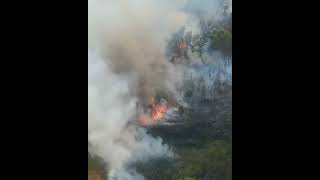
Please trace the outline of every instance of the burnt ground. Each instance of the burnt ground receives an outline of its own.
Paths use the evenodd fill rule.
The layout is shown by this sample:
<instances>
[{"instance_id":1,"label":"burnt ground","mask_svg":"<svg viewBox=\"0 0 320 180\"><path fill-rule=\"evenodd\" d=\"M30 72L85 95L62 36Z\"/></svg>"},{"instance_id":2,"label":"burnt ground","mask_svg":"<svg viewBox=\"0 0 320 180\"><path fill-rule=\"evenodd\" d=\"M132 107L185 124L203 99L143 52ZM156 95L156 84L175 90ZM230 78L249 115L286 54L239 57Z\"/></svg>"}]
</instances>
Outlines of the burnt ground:
<instances>
[{"instance_id":1,"label":"burnt ground","mask_svg":"<svg viewBox=\"0 0 320 180\"><path fill-rule=\"evenodd\" d=\"M215 91L214 99L204 99L192 105L188 108L184 108L184 112L175 118L168 121L172 125L166 125L152 126L147 129L148 133L155 137L161 137L164 143L169 145L175 154L175 158L171 158L153 159L147 162L136 162L130 166L142 175L148 180L182 180L186 179L191 180L205 179L226 180L232 180L232 120L232 87L228 86L219 91ZM98 159L95 160L91 159L89 167L94 167L89 170L101 168L100 163Z\"/></svg>"},{"instance_id":2,"label":"burnt ground","mask_svg":"<svg viewBox=\"0 0 320 180\"><path fill-rule=\"evenodd\" d=\"M168 120L175 125L167 125L155 126L148 128L148 132L156 137L158 136L162 138L164 143L169 145L177 156L172 159L155 159L145 163L137 163L133 165L139 173L144 175L146 179L155 180L170 179L174 180L179 179L200 179L205 178L209 179L226 180L231 179L232 141L232 87L224 87L224 91L217 91L213 99L200 101L189 108L185 108L183 114L176 119Z\"/></svg>"}]
</instances>

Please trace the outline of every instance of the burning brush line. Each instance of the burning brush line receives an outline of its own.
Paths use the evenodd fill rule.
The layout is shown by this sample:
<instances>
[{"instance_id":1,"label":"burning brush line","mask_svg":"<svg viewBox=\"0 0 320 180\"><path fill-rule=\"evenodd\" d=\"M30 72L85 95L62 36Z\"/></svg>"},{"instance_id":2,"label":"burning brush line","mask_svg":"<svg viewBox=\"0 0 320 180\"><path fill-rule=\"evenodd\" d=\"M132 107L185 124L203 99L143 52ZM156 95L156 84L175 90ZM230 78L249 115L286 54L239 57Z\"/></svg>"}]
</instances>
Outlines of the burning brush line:
<instances>
[{"instance_id":1,"label":"burning brush line","mask_svg":"<svg viewBox=\"0 0 320 180\"><path fill-rule=\"evenodd\" d=\"M149 102L146 108L146 113L141 114L138 120L139 125L144 126L152 125L156 124L165 120L165 116L167 112L168 108L168 105L166 101L162 98L160 98L156 99L155 97L151 97L150 99L149 97Z\"/></svg>"}]
</instances>

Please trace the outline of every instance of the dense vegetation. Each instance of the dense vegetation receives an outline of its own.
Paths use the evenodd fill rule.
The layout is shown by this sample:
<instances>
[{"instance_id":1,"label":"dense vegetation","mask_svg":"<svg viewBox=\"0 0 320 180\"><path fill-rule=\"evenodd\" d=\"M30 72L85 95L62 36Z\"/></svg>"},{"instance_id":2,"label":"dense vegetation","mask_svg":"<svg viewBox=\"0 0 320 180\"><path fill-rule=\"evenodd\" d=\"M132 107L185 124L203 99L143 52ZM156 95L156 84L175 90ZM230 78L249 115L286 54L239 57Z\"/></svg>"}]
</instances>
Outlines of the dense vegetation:
<instances>
[{"instance_id":1,"label":"dense vegetation","mask_svg":"<svg viewBox=\"0 0 320 180\"><path fill-rule=\"evenodd\" d=\"M189 57L193 54L197 55L201 60L203 64L207 63L204 57L205 53L211 54L215 52L221 52L223 56L232 57L232 14L226 15L225 16L222 20L216 21L212 19L201 19L199 24L200 28L200 33L195 34L191 31L186 32L186 28L182 27L179 31L172 35L171 39L168 41L167 50L167 55L171 62L175 62L177 58L183 59L178 63L185 64L191 64L193 60Z\"/></svg>"},{"instance_id":2,"label":"dense vegetation","mask_svg":"<svg viewBox=\"0 0 320 180\"><path fill-rule=\"evenodd\" d=\"M232 80L220 78L221 74L232 76L225 73L226 66L219 66L217 69L206 71L201 78L196 80L187 77L181 90L184 92L184 99L189 103L190 107L185 109L184 114L175 121L184 123L171 126L157 126L147 129L150 134L161 137L165 143L173 147L176 157L172 159L155 159L144 163L140 162L133 165L139 173L143 174L146 179L155 180L190 180L205 179L228 180L232 180ZM209 66L207 59L204 58L204 54L209 54L219 51L224 58L231 59L232 53L232 18L231 14L218 22L207 20L200 21L201 33L194 35L190 32L185 32L184 26L175 34L173 34L172 39L168 42L167 53L168 58L174 63L174 58L179 58L183 60L177 63L188 65L192 64L191 54L195 54L200 58L203 65L200 69ZM181 43L185 43L183 48L178 47ZM224 61L223 57L217 61ZM231 62L223 62L224 65L229 63Z\"/></svg>"}]
</instances>

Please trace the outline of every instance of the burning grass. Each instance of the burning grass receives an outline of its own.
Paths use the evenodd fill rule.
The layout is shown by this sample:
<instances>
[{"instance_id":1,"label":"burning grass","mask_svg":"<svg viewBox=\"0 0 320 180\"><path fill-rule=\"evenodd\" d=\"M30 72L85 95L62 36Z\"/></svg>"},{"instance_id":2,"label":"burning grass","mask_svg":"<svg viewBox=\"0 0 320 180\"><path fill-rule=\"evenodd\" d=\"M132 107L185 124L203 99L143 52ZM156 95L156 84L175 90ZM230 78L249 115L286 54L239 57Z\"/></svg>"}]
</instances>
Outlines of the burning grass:
<instances>
[{"instance_id":1,"label":"burning grass","mask_svg":"<svg viewBox=\"0 0 320 180\"><path fill-rule=\"evenodd\" d=\"M140 125L145 127L145 126L157 124L158 123L164 121L167 111L168 107L166 102L161 99L160 100L156 100L155 97L151 97L149 100L148 106L147 113L140 115L138 122Z\"/></svg>"}]
</instances>

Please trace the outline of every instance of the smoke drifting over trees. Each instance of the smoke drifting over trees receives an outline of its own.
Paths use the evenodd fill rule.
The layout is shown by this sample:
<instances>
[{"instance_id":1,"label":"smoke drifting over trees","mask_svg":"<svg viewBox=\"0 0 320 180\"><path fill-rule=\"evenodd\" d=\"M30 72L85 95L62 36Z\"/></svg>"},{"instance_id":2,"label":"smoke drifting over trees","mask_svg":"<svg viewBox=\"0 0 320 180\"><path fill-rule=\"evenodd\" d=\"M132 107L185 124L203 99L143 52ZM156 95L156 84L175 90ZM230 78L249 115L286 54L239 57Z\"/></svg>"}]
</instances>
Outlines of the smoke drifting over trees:
<instances>
[{"instance_id":1,"label":"smoke drifting over trees","mask_svg":"<svg viewBox=\"0 0 320 180\"><path fill-rule=\"evenodd\" d=\"M168 93L177 101L181 101L186 92L180 90L185 86L186 74L200 74L192 68L170 63L170 57L175 51L170 52L177 44L176 40L170 41L172 35L178 32L184 25L189 33L192 29L194 34L189 36L186 40L186 48L198 54L203 64L208 63L205 54L211 59L215 57L206 50L214 44L212 43L225 38L226 31L216 34L212 31L204 32L205 25L201 26L201 17L207 17L210 10L208 5L209 1L197 1L197 6L193 6L195 0L88 0L88 131L89 151L90 155L99 157L105 162L109 179L126 180L145 179L130 164L137 162L145 162L153 158L166 157L176 157L170 146L164 144L160 137L154 137L143 128L134 124L139 110L136 105L140 97L154 96L159 91ZM192 62L199 58L186 53L184 58ZM218 15L222 1L216 0L214 6ZM214 23L218 23L223 16L218 16ZM221 47L216 46L220 52ZM198 12L208 12L203 14ZM172 47L167 46L171 43Z\"/></svg>"},{"instance_id":2,"label":"smoke drifting over trees","mask_svg":"<svg viewBox=\"0 0 320 180\"><path fill-rule=\"evenodd\" d=\"M88 127L89 152L102 158L106 162L111 175L123 179L122 176L125 176L129 179L141 179L140 175L130 173L126 168L126 164L134 160L145 160L151 157L168 156L172 156L172 152L170 152L167 146L162 144L161 139L154 138L146 134L143 128L132 126L128 126L128 123L133 120L136 111L135 106L137 99L129 94L130 88L128 85L129 78L121 77L111 72L104 59L103 59L93 52L89 51L88 62L88 113Z\"/></svg>"}]
</instances>

